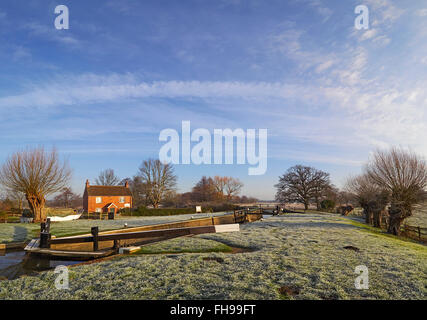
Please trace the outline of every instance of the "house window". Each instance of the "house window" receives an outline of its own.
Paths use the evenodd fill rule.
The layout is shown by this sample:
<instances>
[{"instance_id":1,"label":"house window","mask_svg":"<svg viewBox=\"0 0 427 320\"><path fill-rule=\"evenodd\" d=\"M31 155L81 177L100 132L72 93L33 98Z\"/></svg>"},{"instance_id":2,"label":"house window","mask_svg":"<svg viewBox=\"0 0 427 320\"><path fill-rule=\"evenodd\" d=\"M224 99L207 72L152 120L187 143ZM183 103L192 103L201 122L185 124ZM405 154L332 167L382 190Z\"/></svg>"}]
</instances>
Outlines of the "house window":
<instances>
[{"instance_id":1,"label":"house window","mask_svg":"<svg viewBox=\"0 0 427 320\"><path fill-rule=\"evenodd\" d=\"M96 210L96 213L101 213L102 209L101 211L101 208L96 208L95 212Z\"/></svg>"},{"instance_id":2,"label":"house window","mask_svg":"<svg viewBox=\"0 0 427 320\"><path fill-rule=\"evenodd\" d=\"M124 203L125 201L125 196L124 198L123 196L119 198L119 201L120 203Z\"/></svg>"},{"instance_id":3,"label":"house window","mask_svg":"<svg viewBox=\"0 0 427 320\"><path fill-rule=\"evenodd\" d=\"M96 197L96 203L102 203L102 197Z\"/></svg>"}]
</instances>

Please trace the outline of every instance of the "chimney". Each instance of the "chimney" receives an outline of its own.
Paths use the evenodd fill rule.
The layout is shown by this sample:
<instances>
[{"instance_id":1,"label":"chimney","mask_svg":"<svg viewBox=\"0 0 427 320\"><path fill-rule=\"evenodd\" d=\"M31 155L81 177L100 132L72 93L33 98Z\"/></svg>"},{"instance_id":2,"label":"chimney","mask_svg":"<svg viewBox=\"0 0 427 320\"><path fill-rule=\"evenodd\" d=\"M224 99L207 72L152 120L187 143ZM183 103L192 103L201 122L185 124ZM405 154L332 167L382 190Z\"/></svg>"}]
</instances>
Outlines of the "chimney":
<instances>
[{"instance_id":1,"label":"chimney","mask_svg":"<svg viewBox=\"0 0 427 320\"><path fill-rule=\"evenodd\" d=\"M127 180L125 183L125 187L128 188L129 188L129 184Z\"/></svg>"},{"instance_id":2,"label":"chimney","mask_svg":"<svg viewBox=\"0 0 427 320\"><path fill-rule=\"evenodd\" d=\"M89 180L87 178L86 183L86 188L90 187L89 186Z\"/></svg>"}]
</instances>

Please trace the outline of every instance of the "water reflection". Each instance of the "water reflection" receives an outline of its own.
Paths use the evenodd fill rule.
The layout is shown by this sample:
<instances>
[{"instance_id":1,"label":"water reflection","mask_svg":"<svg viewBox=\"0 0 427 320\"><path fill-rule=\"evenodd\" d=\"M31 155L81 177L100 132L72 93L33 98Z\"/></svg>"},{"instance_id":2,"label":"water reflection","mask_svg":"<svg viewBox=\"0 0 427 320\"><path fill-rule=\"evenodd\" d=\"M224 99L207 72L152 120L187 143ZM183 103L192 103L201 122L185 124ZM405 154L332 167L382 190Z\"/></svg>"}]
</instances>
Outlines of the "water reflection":
<instances>
[{"instance_id":1,"label":"water reflection","mask_svg":"<svg viewBox=\"0 0 427 320\"><path fill-rule=\"evenodd\" d=\"M0 251L0 280L12 280L24 275L35 275L39 272L49 270L54 268L59 265L70 265L79 263L82 261L74 261L54 260L38 257L28 255L26 252L21 250L22 251Z\"/></svg>"}]
</instances>

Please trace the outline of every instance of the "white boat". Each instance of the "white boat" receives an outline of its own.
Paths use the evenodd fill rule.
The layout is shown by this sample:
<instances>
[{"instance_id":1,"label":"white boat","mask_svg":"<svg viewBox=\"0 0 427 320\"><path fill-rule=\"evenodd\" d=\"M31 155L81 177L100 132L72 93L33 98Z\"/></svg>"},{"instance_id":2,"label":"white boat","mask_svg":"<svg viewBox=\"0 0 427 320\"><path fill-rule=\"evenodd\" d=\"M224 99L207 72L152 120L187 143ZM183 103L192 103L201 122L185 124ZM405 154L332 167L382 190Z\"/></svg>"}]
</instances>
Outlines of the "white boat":
<instances>
[{"instance_id":1,"label":"white boat","mask_svg":"<svg viewBox=\"0 0 427 320\"><path fill-rule=\"evenodd\" d=\"M68 221L76 220L80 218L82 214L78 214L74 215L70 215L63 217L55 216L49 217L51 222Z\"/></svg>"}]
</instances>

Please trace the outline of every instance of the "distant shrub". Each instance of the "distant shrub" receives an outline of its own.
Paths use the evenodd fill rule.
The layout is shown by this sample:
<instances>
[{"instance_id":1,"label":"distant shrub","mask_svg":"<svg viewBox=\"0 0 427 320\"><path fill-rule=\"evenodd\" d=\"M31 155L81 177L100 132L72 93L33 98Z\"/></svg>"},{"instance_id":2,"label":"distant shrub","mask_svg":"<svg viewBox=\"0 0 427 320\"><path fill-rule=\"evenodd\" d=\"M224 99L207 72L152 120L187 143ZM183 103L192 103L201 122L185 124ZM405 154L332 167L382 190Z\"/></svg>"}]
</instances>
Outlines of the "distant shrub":
<instances>
[{"instance_id":1,"label":"distant shrub","mask_svg":"<svg viewBox=\"0 0 427 320\"><path fill-rule=\"evenodd\" d=\"M131 209L127 208L119 210L119 213L125 216L165 216L185 214L192 214L196 213L194 208L166 208L152 209L141 206L135 209Z\"/></svg>"},{"instance_id":2,"label":"distant shrub","mask_svg":"<svg viewBox=\"0 0 427 320\"><path fill-rule=\"evenodd\" d=\"M241 207L235 204L229 203L224 202L224 203L209 202L202 205L202 212L206 213L219 212L223 212L236 210L241 209Z\"/></svg>"},{"instance_id":3,"label":"distant shrub","mask_svg":"<svg viewBox=\"0 0 427 320\"><path fill-rule=\"evenodd\" d=\"M329 199L326 199L321 202L321 207L323 210L332 211L335 207L335 203L334 201Z\"/></svg>"},{"instance_id":4,"label":"distant shrub","mask_svg":"<svg viewBox=\"0 0 427 320\"><path fill-rule=\"evenodd\" d=\"M1 210L0 213L0 221L3 222L11 223L15 223L20 221L20 218L16 216L11 216L10 213L14 210L7 211Z\"/></svg>"},{"instance_id":5,"label":"distant shrub","mask_svg":"<svg viewBox=\"0 0 427 320\"><path fill-rule=\"evenodd\" d=\"M22 213L22 217L27 218L34 218L34 216L31 210L29 209L23 209Z\"/></svg>"}]
</instances>

